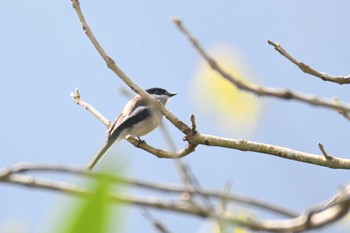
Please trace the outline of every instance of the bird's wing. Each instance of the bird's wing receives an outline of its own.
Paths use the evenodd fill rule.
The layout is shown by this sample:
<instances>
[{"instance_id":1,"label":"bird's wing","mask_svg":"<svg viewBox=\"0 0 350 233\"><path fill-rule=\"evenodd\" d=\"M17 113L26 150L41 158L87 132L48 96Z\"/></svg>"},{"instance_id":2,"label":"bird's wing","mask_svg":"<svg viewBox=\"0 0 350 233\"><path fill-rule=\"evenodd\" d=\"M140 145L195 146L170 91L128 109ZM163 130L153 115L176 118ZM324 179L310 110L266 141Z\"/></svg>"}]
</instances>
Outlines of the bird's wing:
<instances>
[{"instance_id":1,"label":"bird's wing","mask_svg":"<svg viewBox=\"0 0 350 233\"><path fill-rule=\"evenodd\" d=\"M115 120L111 125L108 130L107 133L107 137L110 137L117 128L129 117L128 112L134 112L136 108L147 105L146 104L146 102L142 100L140 96L136 96L135 99L129 101L125 106L122 112Z\"/></svg>"},{"instance_id":2,"label":"bird's wing","mask_svg":"<svg viewBox=\"0 0 350 233\"><path fill-rule=\"evenodd\" d=\"M117 140L121 132L132 125L134 125L150 116L151 112L150 114L149 108L145 107L146 106L141 106L136 109L133 114L127 117L116 127L110 133L108 139L108 141L113 141Z\"/></svg>"}]
</instances>

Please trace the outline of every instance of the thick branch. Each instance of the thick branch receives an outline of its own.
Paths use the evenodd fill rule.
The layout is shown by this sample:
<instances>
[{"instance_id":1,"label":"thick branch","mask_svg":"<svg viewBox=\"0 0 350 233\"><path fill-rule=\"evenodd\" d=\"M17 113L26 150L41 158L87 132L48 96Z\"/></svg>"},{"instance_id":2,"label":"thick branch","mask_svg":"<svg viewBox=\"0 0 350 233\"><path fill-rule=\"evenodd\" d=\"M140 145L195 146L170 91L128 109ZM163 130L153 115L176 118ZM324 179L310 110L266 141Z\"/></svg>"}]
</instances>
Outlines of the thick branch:
<instances>
[{"instance_id":1,"label":"thick branch","mask_svg":"<svg viewBox=\"0 0 350 233\"><path fill-rule=\"evenodd\" d=\"M332 157L332 159L327 159L322 155L313 154L295 150L288 148L273 145L250 141L224 138L211 135L201 134L198 133L191 138L190 141L195 144L201 144L209 146L214 146L230 148L237 149L243 151L249 151L267 154L272 155L283 158L312 164L331 168L340 169L350 169L350 159L342 158Z\"/></svg>"}]
</instances>

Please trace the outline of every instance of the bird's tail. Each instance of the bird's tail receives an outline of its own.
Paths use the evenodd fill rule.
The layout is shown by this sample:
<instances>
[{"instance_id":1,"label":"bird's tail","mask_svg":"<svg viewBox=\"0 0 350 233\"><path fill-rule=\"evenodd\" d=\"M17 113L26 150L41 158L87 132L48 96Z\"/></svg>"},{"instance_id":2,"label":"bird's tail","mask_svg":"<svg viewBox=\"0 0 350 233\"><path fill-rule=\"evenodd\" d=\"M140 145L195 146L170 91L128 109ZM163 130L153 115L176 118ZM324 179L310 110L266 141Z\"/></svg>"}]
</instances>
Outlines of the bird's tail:
<instances>
[{"instance_id":1,"label":"bird's tail","mask_svg":"<svg viewBox=\"0 0 350 233\"><path fill-rule=\"evenodd\" d=\"M109 149L113 144L115 142L108 140L99 148L99 149L95 154L88 164L86 168L87 171L91 171L94 167L101 159L103 156Z\"/></svg>"}]
</instances>

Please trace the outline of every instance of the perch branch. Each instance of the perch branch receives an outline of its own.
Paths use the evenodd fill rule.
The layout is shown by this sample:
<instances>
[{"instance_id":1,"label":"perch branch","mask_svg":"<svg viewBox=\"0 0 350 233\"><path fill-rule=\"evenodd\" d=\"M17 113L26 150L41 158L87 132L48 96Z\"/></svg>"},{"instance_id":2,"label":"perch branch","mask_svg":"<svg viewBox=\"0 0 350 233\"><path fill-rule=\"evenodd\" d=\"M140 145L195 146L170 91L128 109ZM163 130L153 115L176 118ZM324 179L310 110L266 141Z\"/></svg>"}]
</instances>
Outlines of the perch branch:
<instances>
[{"instance_id":1,"label":"perch branch","mask_svg":"<svg viewBox=\"0 0 350 233\"><path fill-rule=\"evenodd\" d=\"M155 148L144 142L140 142L140 141L131 137L130 137L126 139L136 147L140 148L160 158L181 158L185 156L194 151L197 145L189 143L182 149L176 152L168 151L163 150ZM83 100L81 97L79 90L76 88L74 92L71 93L71 97L73 98L74 102L81 106L96 117L99 120L108 128L110 124L110 121L103 116L100 112L91 105Z\"/></svg>"},{"instance_id":2,"label":"perch branch","mask_svg":"<svg viewBox=\"0 0 350 233\"><path fill-rule=\"evenodd\" d=\"M112 58L108 56L93 34L84 16L80 7L80 4L78 0L72 0L72 5L75 10L82 25L82 27L85 33L109 68L127 85L135 92L140 95L148 101L156 106L163 115L175 126L186 135L191 132L191 128L179 119L173 114L162 104L150 95L133 81L117 64Z\"/></svg>"},{"instance_id":3,"label":"perch branch","mask_svg":"<svg viewBox=\"0 0 350 233\"><path fill-rule=\"evenodd\" d=\"M127 140L136 146L160 158L181 158L193 152L198 144L210 146L222 147L241 150L242 151L250 151L272 155L283 158L331 168L346 169L350 169L350 159L334 157L332 155L332 159L326 159L323 153L320 155L308 153L274 145L266 144L257 142L219 137L213 135L201 134L197 130L194 116L191 116L192 127L190 129L191 133L184 137L188 142L185 148L175 153L155 148L145 143L139 143L139 141L130 137ZM97 110L79 98L78 100L82 102L87 110L94 109L93 115L102 115Z\"/></svg>"},{"instance_id":4,"label":"perch branch","mask_svg":"<svg viewBox=\"0 0 350 233\"><path fill-rule=\"evenodd\" d=\"M248 141L222 138L210 135L201 134L191 128L169 111L158 101L152 97L129 78L105 52L92 33L82 13L78 0L72 0L73 7L76 11L84 30L86 34L108 66L112 70L134 91L155 105L170 122L186 135L186 140L190 143L184 150L180 151L180 157L189 153L199 144L213 146L217 146L236 149L244 151L252 151L276 156L289 159L313 164L333 168L350 169L350 160L346 159L333 157L330 161L319 155L311 154L277 146ZM252 83L247 83L236 79L222 69L206 52L197 41L184 26L179 18L175 18L174 22L177 26L187 37L196 49L207 61L211 67L236 86L241 89L260 95L265 95L288 99L295 99L315 105L336 109L337 111L348 112L350 109L350 105L336 101L319 98L315 96L298 93L288 90L280 90L267 87L262 87ZM162 154L157 149L152 152L160 154L160 157L169 158L169 154Z\"/></svg>"}]
</instances>

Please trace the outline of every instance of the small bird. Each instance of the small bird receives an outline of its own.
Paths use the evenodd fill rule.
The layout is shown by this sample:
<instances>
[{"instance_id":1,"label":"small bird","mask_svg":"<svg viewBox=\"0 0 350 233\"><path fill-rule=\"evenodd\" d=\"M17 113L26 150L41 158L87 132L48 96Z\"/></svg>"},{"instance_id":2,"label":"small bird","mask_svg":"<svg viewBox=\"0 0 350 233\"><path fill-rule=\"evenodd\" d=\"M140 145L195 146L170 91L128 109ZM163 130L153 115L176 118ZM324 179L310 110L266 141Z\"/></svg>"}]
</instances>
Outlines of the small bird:
<instances>
[{"instance_id":1,"label":"small bird","mask_svg":"<svg viewBox=\"0 0 350 233\"><path fill-rule=\"evenodd\" d=\"M109 149L113 144L119 141L127 136L136 136L141 142L140 136L143 136L149 133L160 125L161 121L164 117L160 111L151 103L139 95L137 95L127 103L124 108L121 114L117 118L111 125L107 131L107 139L106 141L95 154L92 159L89 163L86 169L87 171L91 171L95 165L99 162L102 157ZM146 90L148 93L154 97L164 105L168 102L169 98L176 95L176 93L170 93L164 89L160 88L151 88Z\"/></svg>"}]
</instances>

